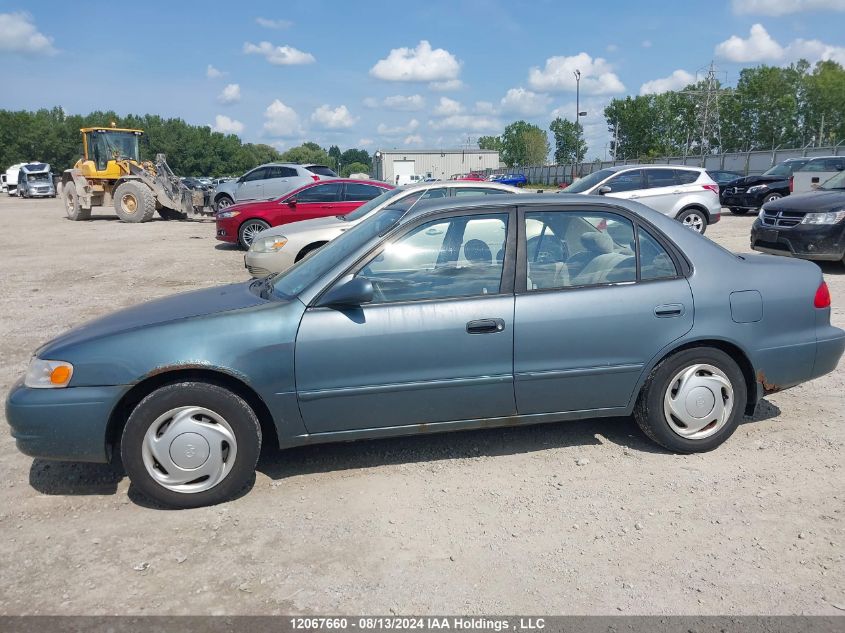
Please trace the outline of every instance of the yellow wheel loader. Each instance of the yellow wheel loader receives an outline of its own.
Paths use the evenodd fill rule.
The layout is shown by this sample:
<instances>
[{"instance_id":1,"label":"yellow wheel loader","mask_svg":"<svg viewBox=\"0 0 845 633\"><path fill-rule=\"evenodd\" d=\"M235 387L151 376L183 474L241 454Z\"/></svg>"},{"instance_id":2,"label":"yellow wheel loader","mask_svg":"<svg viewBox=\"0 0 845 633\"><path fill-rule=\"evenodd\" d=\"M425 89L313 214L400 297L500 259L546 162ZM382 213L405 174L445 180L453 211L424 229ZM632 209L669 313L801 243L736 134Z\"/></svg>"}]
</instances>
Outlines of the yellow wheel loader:
<instances>
[{"instance_id":1,"label":"yellow wheel loader","mask_svg":"<svg viewBox=\"0 0 845 633\"><path fill-rule=\"evenodd\" d=\"M143 130L116 128L113 123L111 127L95 128L82 128L83 155L72 168L62 173L62 196L68 218L72 220L90 220L92 207L112 205L121 221L135 223L150 221L156 212L164 219L186 219L189 215L203 214L209 205L206 192L189 190L173 173L162 154L157 154L155 161L140 161L139 140Z\"/></svg>"}]
</instances>

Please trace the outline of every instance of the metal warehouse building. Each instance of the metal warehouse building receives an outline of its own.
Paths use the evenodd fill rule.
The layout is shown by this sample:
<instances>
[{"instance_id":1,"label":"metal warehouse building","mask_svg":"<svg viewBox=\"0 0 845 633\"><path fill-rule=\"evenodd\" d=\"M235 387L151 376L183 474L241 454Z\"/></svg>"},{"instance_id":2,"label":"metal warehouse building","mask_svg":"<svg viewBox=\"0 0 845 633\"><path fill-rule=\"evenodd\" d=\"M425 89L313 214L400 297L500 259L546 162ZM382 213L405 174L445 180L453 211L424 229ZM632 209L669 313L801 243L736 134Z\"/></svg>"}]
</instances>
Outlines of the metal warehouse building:
<instances>
[{"instance_id":1,"label":"metal warehouse building","mask_svg":"<svg viewBox=\"0 0 845 633\"><path fill-rule=\"evenodd\" d=\"M395 184L397 176L415 174L425 177L432 177L440 179L447 179L453 175L499 168L499 151L472 149L437 149L435 150L377 150L374 154L374 178Z\"/></svg>"}]
</instances>

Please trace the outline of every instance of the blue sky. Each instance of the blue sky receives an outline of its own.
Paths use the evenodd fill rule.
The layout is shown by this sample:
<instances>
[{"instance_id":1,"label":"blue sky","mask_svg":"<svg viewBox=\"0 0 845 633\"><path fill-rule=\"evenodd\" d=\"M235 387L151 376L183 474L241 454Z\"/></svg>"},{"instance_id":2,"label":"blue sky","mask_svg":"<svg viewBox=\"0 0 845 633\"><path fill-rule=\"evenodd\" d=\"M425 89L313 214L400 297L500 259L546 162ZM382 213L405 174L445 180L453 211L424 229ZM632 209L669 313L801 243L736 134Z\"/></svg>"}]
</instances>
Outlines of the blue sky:
<instances>
[{"instance_id":1,"label":"blue sky","mask_svg":"<svg viewBox=\"0 0 845 633\"><path fill-rule=\"evenodd\" d=\"M728 84L734 84L742 67L760 63L785 64L798 58L845 60L845 0L711 0L707 1L607 0L597 2L462 0L397 3L328 1L158 2L135 3L123 10L108 11L101 3L0 1L0 61L7 72L0 94L0 109L33 109L58 105L70 113L112 109L122 113L154 113L239 134L244 140L271 144L282 150L307 140L344 148L457 147L484 134L498 134L507 123L522 118L546 127L554 116L575 117L574 69L581 70L581 107L591 157L604 155L607 136L602 110L611 98L680 87L714 59Z\"/></svg>"}]
</instances>

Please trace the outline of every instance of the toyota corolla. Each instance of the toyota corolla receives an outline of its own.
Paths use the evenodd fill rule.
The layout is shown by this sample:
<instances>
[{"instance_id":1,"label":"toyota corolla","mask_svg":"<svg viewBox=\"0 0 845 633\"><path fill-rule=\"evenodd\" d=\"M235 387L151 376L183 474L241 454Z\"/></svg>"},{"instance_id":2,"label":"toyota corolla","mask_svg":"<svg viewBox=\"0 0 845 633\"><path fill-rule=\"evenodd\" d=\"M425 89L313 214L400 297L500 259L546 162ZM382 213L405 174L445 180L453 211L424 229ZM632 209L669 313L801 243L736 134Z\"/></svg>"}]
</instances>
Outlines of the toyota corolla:
<instances>
[{"instance_id":1,"label":"toyota corolla","mask_svg":"<svg viewBox=\"0 0 845 633\"><path fill-rule=\"evenodd\" d=\"M134 487L164 505L183 508L218 503L236 494L251 482L262 443L277 447L509 425L522 425L631 414L646 435L673 453L707 452L726 441L764 395L819 377L835 368L845 348L845 332L830 325L830 297L819 268L811 262L760 255L735 255L671 219L636 202L599 197L525 195L454 200L378 211L283 273L253 281L178 295L124 310L74 329L37 349L25 377L13 386L7 400L7 417L20 450L36 457L107 463L118 453Z\"/></svg>"}]
</instances>

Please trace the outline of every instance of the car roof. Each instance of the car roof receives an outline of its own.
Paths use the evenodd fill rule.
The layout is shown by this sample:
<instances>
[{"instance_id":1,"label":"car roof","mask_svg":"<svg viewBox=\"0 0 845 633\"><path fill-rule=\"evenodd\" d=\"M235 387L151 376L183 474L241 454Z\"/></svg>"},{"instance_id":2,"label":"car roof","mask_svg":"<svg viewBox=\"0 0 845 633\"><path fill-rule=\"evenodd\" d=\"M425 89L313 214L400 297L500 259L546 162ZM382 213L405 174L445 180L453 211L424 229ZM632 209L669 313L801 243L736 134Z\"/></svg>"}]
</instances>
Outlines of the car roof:
<instances>
[{"instance_id":1,"label":"car roof","mask_svg":"<svg viewBox=\"0 0 845 633\"><path fill-rule=\"evenodd\" d=\"M297 192L320 185L332 183L344 183L361 184L379 187L388 190L396 189L395 185L383 181L371 180L367 180L348 178L325 178L321 180L309 182L301 186L291 190L282 195L273 199L285 198Z\"/></svg>"},{"instance_id":2,"label":"car roof","mask_svg":"<svg viewBox=\"0 0 845 633\"><path fill-rule=\"evenodd\" d=\"M515 191L521 193L525 192L518 188L491 181L477 181L455 180L439 180L437 181L423 182L404 185L399 188L405 191L415 191L444 186L459 188L474 188L483 187L505 191Z\"/></svg>"},{"instance_id":3,"label":"car roof","mask_svg":"<svg viewBox=\"0 0 845 633\"><path fill-rule=\"evenodd\" d=\"M825 156L805 157L804 160L808 160L810 162L817 160L824 160L842 158L844 157L841 155L829 155ZM792 159L795 160L797 159Z\"/></svg>"},{"instance_id":4,"label":"car roof","mask_svg":"<svg viewBox=\"0 0 845 633\"><path fill-rule=\"evenodd\" d=\"M683 165L665 164L638 164L620 165L604 168L602 169L616 172L631 169L656 168L665 168L678 169L701 172L706 171L704 168Z\"/></svg>"}]
</instances>

